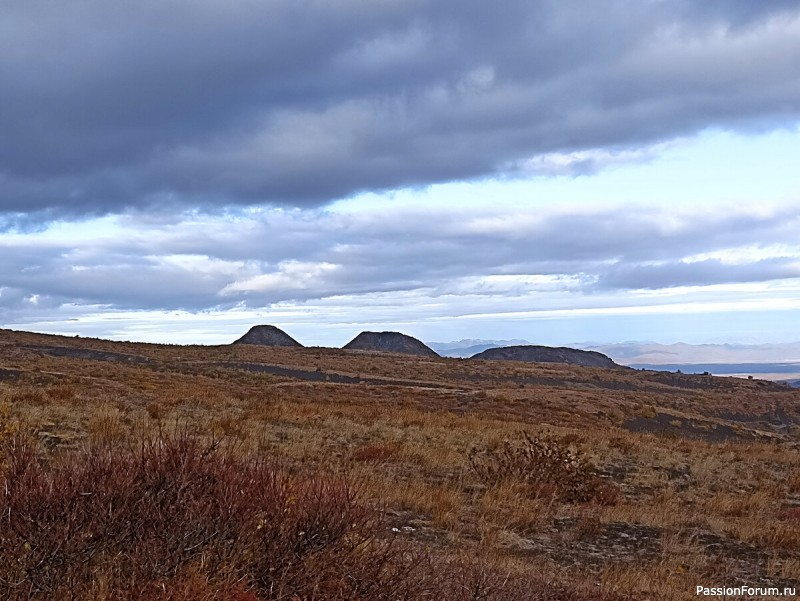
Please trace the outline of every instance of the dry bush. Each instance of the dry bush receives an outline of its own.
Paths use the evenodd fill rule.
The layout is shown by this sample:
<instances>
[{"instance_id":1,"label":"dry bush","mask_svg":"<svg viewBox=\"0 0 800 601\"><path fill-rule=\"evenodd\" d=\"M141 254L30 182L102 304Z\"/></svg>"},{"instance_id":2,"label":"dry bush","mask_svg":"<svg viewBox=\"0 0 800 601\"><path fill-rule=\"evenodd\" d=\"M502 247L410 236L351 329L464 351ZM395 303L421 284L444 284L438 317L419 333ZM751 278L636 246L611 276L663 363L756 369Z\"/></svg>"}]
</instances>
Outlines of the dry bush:
<instances>
[{"instance_id":1,"label":"dry bush","mask_svg":"<svg viewBox=\"0 0 800 601\"><path fill-rule=\"evenodd\" d=\"M16 432L17 428L13 422L10 413L10 408L7 402L0 402L0 442L11 436Z\"/></svg>"},{"instance_id":2,"label":"dry bush","mask_svg":"<svg viewBox=\"0 0 800 601\"><path fill-rule=\"evenodd\" d=\"M487 557L453 559L439 562L438 568L442 574L447 574L447 578L442 581L438 592L441 599L479 601L631 601L630 597L614 594L604 593L595 589L585 590L571 589L557 583L548 582L531 575L529 571L522 572L505 566L502 563Z\"/></svg>"},{"instance_id":3,"label":"dry bush","mask_svg":"<svg viewBox=\"0 0 800 601\"><path fill-rule=\"evenodd\" d=\"M566 502L592 502L602 505L614 505L618 500L618 491L614 485L599 478L590 462L580 453L561 441L550 437L534 437L523 431L520 441L506 441L497 448L480 451L473 449L469 452L468 459L473 472L486 484L493 486L506 482L521 482L527 485L535 497L553 495Z\"/></svg>"},{"instance_id":4,"label":"dry bush","mask_svg":"<svg viewBox=\"0 0 800 601\"><path fill-rule=\"evenodd\" d=\"M106 599L228 599L222 592L235 590L258 599L354 599L415 598L421 590L415 571L422 560L385 535L388 530L362 500L359 486L340 477L291 477L272 463L252 458L238 458L214 444L204 445L187 435L154 439L126 451L103 444L44 464L31 440L14 436L3 443L8 465L0 478L0 599L92 599L101 588ZM178 594L191 581L196 590L198 578L208 591Z\"/></svg>"},{"instance_id":5,"label":"dry bush","mask_svg":"<svg viewBox=\"0 0 800 601\"><path fill-rule=\"evenodd\" d=\"M800 468L795 468L790 474L787 479L787 486L789 494L800 494Z\"/></svg>"},{"instance_id":6,"label":"dry bush","mask_svg":"<svg viewBox=\"0 0 800 601\"><path fill-rule=\"evenodd\" d=\"M527 486L513 482L509 482L493 486L479 496L478 508L483 519L494 526L517 533L525 534L538 532L552 516L555 503L553 497L541 496L533 499Z\"/></svg>"},{"instance_id":7,"label":"dry bush","mask_svg":"<svg viewBox=\"0 0 800 601\"><path fill-rule=\"evenodd\" d=\"M120 410L109 405L103 405L90 414L87 431L90 440L96 444L112 444L120 442L124 440L127 434L127 428L124 422L124 416Z\"/></svg>"},{"instance_id":8,"label":"dry bush","mask_svg":"<svg viewBox=\"0 0 800 601\"><path fill-rule=\"evenodd\" d=\"M242 440L246 438L246 434L245 430L246 422L243 418L229 415L225 415L220 417L216 418L211 421L211 428L212 432L221 434L224 437L234 437Z\"/></svg>"},{"instance_id":9,"label":"dry bush","mask_svg":"<svg viewBox=\"0 0 800 601\"><path fill-rule=\"evenodd\" d=\"M47 397L41 387L37 386L18 386L11 390L11 399L16 403L22 405L40 406L47 403Z\"/></svg>"},{"instance_id":10,"label":"dry bush","mask_svg":"<svg viewBox=\"0 0 800 601\"><path fill-rule=\"evenodd\" d=\"M240 585L232 587L212 587L202 575L194 573L157 587L143 595L141 601L259 601L259 598Z\"/></svg>"},{"instance_id":11,"label":"dry bush","mask_svg":"<svg viewBox=\"0 0 800 601\"><path fill-rule=\"evenodd\" d=\"M728 517L734 517L738 518L752 516L768 512L771 507L772 496L769 491L758 490L760 491L729 493L717 493L705 500L704 504L707 514Z\"/></svg>"},{"instance_id":12,"label":"dry bush","mask_svg":"<svg viewBox=\"0 0 800 601\"><path fill-rule=\"evenodd\" d=\"M446 557L438 549L412 545L390 534L390 529L365 501L358 482L336 475L291 476L273 462L235 454L232 450L185 435L160 436L131 448L103 444L43 461L32 439L13 435L2 444L9 461L0 478L0 597L9 601L45 599L171 601L273 601L282 600L335 601L465 599L491 601L588 600L609 601L616 598L559 587L485 559Z\"/></svg>"},{"instance_id":13,"label":"dry bush","mask_svg":"<svg viewBox=\"0 0 800 601\"><path fill-rule=\"evenodd\" d=\"M730 533L733 537L758 546L788 551L796 551L798 538L800 540L800 521L792 518L791 514L785 514L781 519L764 522L746 522L733 525Z\"/></svg>"},{"instance_id":14,"label":"dry bush","mask_svg":"<svg viewBox=\"0 0 800 601\"><path fill-rule=\"evenodd\" d=\"M351 455L352 460L359 462L372 463L383 463L394 457L398 451L397 445L383 444L368 444L354 450Z\"/></svg>"},{"instance_id":15,"label":"dry bush","mask_svg":"<svg viewBox=\"0 0 800 601\"><path fill-rule=\"evenodd\" d=\"M800 507L795 507L785 511L784 516L787 520L800 522Z\"/></svg>"},{"instance_id":16,"label":"dry bush","mask_svg":"<svg viewBox=\"0 0 800 601\"><path fill-rule=\"evenodd\" d=\"M161 421L166 416L167 410L161 402L154 400L147 404L146 411L151 419L157 421Z\"/></svg>"},{"instance_id":17,"label":"dry bush","mask_svg":"<svg viewBox=\"0 0 800 601\"><path fill-rule=\"evenodd\" d=\"M17 433L18 427L16 423L12 421L9 408L7 403L0 403L0 473L3 472L6 466L5 461L5 456L3 449L6 440L12 437Z\"/></svg>"},{"instance_id":18,"label":"dry bush","mask_svg":"<svg viewBox=\"0 0 800 601\"><path fill-rule=\"evenodd\" d=\"M47 389L47 395L50 399L58 402L67 403L72 402L77 398L78 394L76 387L70 384L62 383L51 386Z\"/></svg>"},{"instance_id":19,"label":"dry bush","mask_svg":"<svg viewBox=\"0 0 800 601\"><path fill-rule=\"evenodd\" d=\"M608 440L608 448L618 450L625 454L630 454L634 450L636 446L630 439L619 436L611 436Z\"/></svg>"}]
</instances>

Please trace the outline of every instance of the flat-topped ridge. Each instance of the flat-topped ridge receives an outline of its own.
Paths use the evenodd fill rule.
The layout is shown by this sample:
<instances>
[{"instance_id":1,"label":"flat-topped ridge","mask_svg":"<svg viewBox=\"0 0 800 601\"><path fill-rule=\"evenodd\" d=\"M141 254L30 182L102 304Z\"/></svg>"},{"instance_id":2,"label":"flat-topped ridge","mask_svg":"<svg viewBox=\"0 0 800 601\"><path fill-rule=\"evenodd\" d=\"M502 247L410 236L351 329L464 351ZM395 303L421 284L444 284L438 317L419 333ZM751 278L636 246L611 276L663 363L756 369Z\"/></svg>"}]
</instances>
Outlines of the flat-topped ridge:
<instances>
[{"instance_id":1,"label":"flat-topped ridge","mask_svg":"<svg viewBox=\"0 0 800 601\"><path fill-rule=\"evenodd\" d=\"M553 347L534 345L523 345L488 349L470 357L474 359L553 363L571 364L591 367L612 368L621 367L606 355L595 351L587 351L564 347Z\"/></svg>"},{"instance_id":2,"label":"flat-topped ridge","mask_svg":"<svg viewBox=\"0 0 800 601\"><path fill-rule=\"evenodd\" d=\"M346 350L359 350L408 354L421 356L438 357L438 354L418 339L398 332L384 331L386 332L362 332L342 348Z\"/></svg>"}]
</instances>

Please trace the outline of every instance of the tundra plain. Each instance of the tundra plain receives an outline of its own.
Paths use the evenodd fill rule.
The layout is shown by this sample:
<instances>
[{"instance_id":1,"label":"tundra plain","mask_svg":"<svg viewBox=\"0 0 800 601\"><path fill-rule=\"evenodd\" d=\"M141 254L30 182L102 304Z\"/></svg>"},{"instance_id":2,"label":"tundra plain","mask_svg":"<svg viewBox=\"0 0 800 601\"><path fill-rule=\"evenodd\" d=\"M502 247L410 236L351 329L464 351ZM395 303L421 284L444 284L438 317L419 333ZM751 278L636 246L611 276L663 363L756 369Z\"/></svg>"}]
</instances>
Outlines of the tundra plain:
<instances>
[{"instance_id":1,"label":"tundra plain","mask_svg":"<svg viewBox=\"0 0 800 601\"><path fill-rule=\"evenodd\" d=\"M320 348L270 348L246 345L206 347L141 344L0 331L0 463L5 493L0 538L0 597L11 599L237 599L241 601L284 599L694 599L697 586L795 587L800 588L800 391L766 381L622 369L410 356ZM159 537L200 537L166 552L163 564L133 567L136 556L101 540L111 526L80 515L81 502L111 495L101 480L144 465L149 451L156 471L165 465L158 452L191 459L194 448L202 461L213 453L220 457L202 477L244 489L237 476L219 476L225 469L250 474L247 487L266 474L287 497L268 514L257 506L242 528L265 533L273 515L291 514L295 503L317 503L304 514L323 532L305 547L276 554L280 537L306 536L309 526L282 521L258 542L275 553L270 567L237 561L263 547L237 547L220 523L208 531L165 532L188 520L178 503L175 516L164 514ZM8 509L15 502L29 512L27 525L16 522ZM28 500L23 478L39 496ZM333 535L332 514L341 522Z\"/></svg>"}]
</instances>

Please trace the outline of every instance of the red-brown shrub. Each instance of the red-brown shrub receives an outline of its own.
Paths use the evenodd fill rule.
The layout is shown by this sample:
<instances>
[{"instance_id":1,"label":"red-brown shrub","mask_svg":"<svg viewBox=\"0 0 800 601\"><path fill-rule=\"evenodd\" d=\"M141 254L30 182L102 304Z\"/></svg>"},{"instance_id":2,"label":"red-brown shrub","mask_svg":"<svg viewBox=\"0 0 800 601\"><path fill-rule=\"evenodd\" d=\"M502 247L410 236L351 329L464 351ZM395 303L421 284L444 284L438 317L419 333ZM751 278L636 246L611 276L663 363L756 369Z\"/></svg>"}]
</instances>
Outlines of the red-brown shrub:
<instances>
[{"instance_id":1,"label":"red-brown shrub","mask_svg":"<svg viewBox=\"0 0 800 601\"><path fill-rule=\"evenodd\" d=\"M800 507L797 507L786 510L784 515L787 520L796 521L800 521Z\"/></svg>"},{"instance_id":2,"label":"red-brown shrub","mask_svg":"<svg viewBox=\"0 0 800 601\"><path fill-rule=\"evenodd\" d=\"M128 452L100 446L44 464L29 439L15 437L6 443L7 468L0 478L0 599L85 598L102 583L107 598L144 599L232 598L218 595L237 586L239 597L323 599L381 598L373 595L384 589L401 598L416 585L413 572L419 562L388 537L378 515L363 502L358 484L336 476L291 477L273 463L253 458L239 458L215 445L204 445L187 435L149 441Z\"/></svg>"},{"instance_id":3,"label":"red-brown shrub","mask_svg":"<svg viewBox=\"0 0 800 601\"><path fill-rule=\"evenodd\" d=\"M531 576L510 573L501 566L469 558L453 560L430 548L393 538L378 514L366 503L358 483L337 475L292 476L269 460L240 456L215 444L205 444L189 436L161 437L127 450L111 445L97 446L45 462L29 437L13 436L2 445L8 461L0 476L0 598L11 601L49 599L168 601L424 601L434 599L478 599L486 601L607 600L612 598L554 587Z\"/></svg>"}]
</instances>

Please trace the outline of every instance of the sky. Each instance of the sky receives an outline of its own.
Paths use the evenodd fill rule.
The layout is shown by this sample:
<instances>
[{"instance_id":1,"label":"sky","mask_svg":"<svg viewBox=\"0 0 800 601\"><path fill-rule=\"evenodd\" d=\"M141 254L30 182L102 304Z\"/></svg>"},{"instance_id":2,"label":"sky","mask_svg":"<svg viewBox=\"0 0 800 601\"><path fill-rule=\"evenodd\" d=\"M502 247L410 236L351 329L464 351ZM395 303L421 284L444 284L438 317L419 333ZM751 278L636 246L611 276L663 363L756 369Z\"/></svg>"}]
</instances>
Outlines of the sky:
<instances>
[{"instance_id":1,"label":"sky","mask_svg":"<svg viewBox=\"0 0 800 601\"><path fill-rule=\"evenodd\" d=\"M550 0L459 1L423 0L143 0L136 2L17 0L5 3L0 18L0 328L151 342L214 344L231 342L254 324L275 323L305 345L342 345L363 330L398 330L429 341L515 338L542 344L623 342L774 343L800 340L800 8L798 0L597 0L591 3Z\"/></svg>"}]
</instances>

